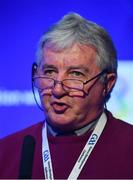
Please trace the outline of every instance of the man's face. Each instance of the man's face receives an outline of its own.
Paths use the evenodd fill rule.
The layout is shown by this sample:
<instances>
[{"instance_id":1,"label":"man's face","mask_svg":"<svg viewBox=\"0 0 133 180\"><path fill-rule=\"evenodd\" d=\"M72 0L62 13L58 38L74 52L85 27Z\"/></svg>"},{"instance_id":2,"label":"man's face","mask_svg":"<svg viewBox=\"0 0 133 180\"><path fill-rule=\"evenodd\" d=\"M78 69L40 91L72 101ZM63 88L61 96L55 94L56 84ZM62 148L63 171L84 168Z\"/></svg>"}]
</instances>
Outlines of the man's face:
<instances>
[{"instance_id":1,"label":"man's face","mask_svg":"<svg viewBox=\"0 0 133 180\"><path fill-rule=\"evenodd\" d=\"M65 91L60 83L56 83L54 87L50 89L46 89L40 92L41 101L44 108L47 119L51 125L58 129L62 130L67 131L79 128L83 126L96 118L100 115L103 110L104 89L103 85L99 79L98 80L94 80L84 85L84 92L88 92L85 96L82 91L77 91L73 93L69 93ZM97 74L100 73L100 69L97 67L95 59L96 59L96 53L95 49L90 46L80 45L75 44L72 48L64 50L59 52L55 52L48 48L44 48L43 55L43 59L40 65L40 68L44 76L50 77L56 79L57 81L61 81L65 79L78 79L83 81L87 80L91 78Z\"/></svg>"}]
</instances>

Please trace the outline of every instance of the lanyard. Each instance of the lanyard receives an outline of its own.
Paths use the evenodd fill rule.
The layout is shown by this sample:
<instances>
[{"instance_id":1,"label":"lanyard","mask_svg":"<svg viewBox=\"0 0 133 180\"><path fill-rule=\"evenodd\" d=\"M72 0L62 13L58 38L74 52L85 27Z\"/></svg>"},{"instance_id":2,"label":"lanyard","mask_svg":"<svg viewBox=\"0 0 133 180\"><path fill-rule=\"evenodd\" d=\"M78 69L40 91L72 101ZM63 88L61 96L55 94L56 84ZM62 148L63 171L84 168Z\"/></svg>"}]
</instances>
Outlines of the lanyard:
<instances>
[{"instance_id":1,"label":"lanyard","mask_svg":"<svg viewBox=\"0 0 133 180\"><path fill-rule=\"evenodd\" d=\"M94 130L93 131L82 151L70 174L68 178L69 179L77 179L81 171L90 155L96 144L101 134L102 133L107 121L107 117L106 116L103 112L97 123ZM43 163L44 169L45 179L50 180L54 180L53 170L51 157L50 152L47 135L47 131L46 122L44 128L43 126L42 135L42 153Z\"/></svg>"}]
</instances>

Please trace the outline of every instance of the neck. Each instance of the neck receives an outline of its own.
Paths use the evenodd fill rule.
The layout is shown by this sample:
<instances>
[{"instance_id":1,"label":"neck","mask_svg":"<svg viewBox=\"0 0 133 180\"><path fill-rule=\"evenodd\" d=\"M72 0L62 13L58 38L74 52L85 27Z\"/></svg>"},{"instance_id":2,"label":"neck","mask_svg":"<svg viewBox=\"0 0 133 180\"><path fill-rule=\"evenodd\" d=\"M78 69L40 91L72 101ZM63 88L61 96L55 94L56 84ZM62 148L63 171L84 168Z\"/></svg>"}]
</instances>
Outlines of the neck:
<instances>
[{"instance_id":1,"label":"neck","mask_svg":"<svg viewBox=\"0 0 133 180\"><path fill-rule=\"evenodd\" d=\"M80 128L76 129L72 131L68 131L68 132L61 131L50 124L49 124L47 120L46 120L48 131L49 134L53 136L70 136L75 135L79 136L84 134L89 131L94 129L96 124L97 124L98 121L100 117L97 118L86 124Z\"/></svg>"}]
</instances>

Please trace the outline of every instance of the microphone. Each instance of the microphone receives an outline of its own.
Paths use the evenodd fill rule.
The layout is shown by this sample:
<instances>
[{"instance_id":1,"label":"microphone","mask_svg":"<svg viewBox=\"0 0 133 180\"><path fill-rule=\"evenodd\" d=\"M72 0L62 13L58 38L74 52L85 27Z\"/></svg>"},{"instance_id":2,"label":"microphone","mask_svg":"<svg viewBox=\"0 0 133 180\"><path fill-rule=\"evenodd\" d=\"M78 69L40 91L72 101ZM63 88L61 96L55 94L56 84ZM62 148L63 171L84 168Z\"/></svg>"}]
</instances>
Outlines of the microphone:
<instances>
[{"instance_id":1,"label":"microphone","mask_svg":"<svg viewBox=\"0 0 133 180\"><path fill-rule=\"evenodd\" d=\"M22 147L22 151L20 163L19 175L19 179L31 179L32 177L32 170L34 157L35 145L35 141L34 137L30 136L32 135L28 135L24 137L23 145Z\"/></svg>"}]
</instances>

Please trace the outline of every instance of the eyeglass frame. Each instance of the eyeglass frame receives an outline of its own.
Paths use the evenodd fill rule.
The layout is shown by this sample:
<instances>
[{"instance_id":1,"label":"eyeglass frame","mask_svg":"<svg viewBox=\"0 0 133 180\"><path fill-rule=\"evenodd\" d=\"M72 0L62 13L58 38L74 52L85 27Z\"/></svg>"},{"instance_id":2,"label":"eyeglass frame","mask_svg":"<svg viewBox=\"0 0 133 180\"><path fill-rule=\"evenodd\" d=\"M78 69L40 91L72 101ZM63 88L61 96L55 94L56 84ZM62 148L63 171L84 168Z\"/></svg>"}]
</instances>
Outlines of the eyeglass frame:
<instances>
[{"instance_id":1,"label":"eyeglass frame","mask_svg":"<svg viewBox=\"0 0 133 180\"><path fill-rule=\"evenodd\" d=\"M34 85L34 80L38 78L46 79L50 79L53 80L54 84L53 82L53 86L49 87L50 88L56 87L54 86L58 83L60 83L61 84L64 90L66 91L66 89L64 89L64 86L70 89L77 89L79 91L84 91L84 85L95 79L99 77L100 79L100 75L101 76L106 73L107 73L107 69L102 70L102 71L90 79L88 80L82 81L84 80L76 79L64 79L61 81L59 81L53 78L48 77L44 77L40 76L34 77L35 73L36 73L37 69L38 68L36 63L33 63L32 68L32 82ZM63 84L64 83L62 82L68 80L77 80L81 82L82 84L82 89L74 88L67 87L67 86ZM38 90L39 88L35 86ZM68 91L71 92L71 91L72 90ZM42 90L44 89L39 89Z\"/></svg>"},{"instance_id":2,"label":"eyeglass frame","mask_svg":"<svg viewBox=\"0 0 133 180\"><path fill-rule=\"evenodd\" d=\"M32 75L31 73L32 83L32 90L35 101L38 107L41 111L45 111L44 110L39 104L36 98L36 97L34 89L34 76L37 70L38 66L36 63L33 63L32 66L32 73L31 71ZM109 72L106 70L108 69L105 69L99 73L95 76L88 80L87 80L84 82L81 80L83 83L83 87L85 83L86 84L92 80L97 78L98 77L99 77L105 73ZM106 104L105 102L105 106L106 108Z\"/></svg>"}]
</instances>

